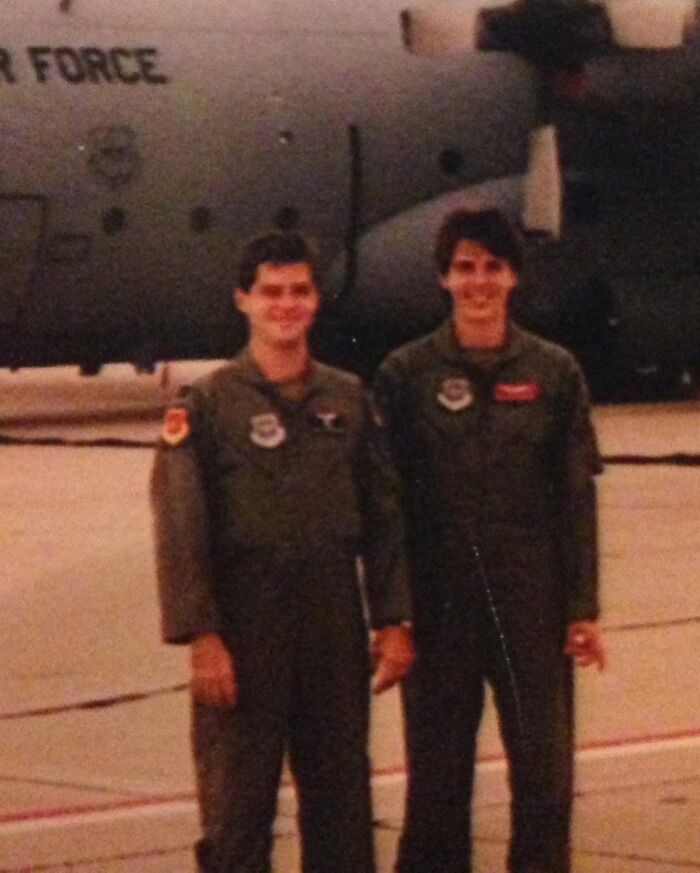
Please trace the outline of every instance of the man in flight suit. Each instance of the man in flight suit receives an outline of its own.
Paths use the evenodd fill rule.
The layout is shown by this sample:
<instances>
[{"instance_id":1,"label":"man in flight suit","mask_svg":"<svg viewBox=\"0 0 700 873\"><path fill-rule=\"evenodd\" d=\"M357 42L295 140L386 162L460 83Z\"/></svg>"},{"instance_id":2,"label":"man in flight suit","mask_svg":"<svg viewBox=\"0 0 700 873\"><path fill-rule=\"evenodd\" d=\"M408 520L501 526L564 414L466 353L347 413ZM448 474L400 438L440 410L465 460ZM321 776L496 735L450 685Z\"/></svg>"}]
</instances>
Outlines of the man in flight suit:
<instances>
[{"instance_id":1,"label":"man in flight suit","mask_svg":"<svg viewBox=\"0 0 700 873\"><path fill-rule=\"evenodd\" d=\"M565 350L521 330L508 319L508 304L522 262L518 238L506 219L496 210L460 210L446 217L437 237L435 254L441 286L452 297L452 316L437 331L392 353L380 368L376 381L376 405L389 433L406 492L417 665L404 687L409 775L407 809L397 869L401 873L468 873L472 870L471 811L476 738L483 707L485 680L493 689L508 761L512 798L512 835L508 865L511 873L565 873L569 871L572 782L572 661L603 666L604 655L598 627L595 476L600 466L584 382L575 361Z\"/></svg>"},{"instance_id":2,"label":"man in flight suit","mask_svg":"<svg viewBox=\"0 0 700 873\"><path fill-rule=\"evenodd\" d=\"M375 692L403 678L413 658L398 482L356 378L311 360L306 339L319 304L313 252L302 236L275 232L254 240L243 253L235 304L249 322L250 343L232 362L194 385L190 394L167 413L152 477L159 587L165 641L190 644L193 700L193 741L204 839L196 846L200 869L217 873L269 873L272 833L283 755L287 751L298 794L304 873L372 873L374 869L367 747L369 652L357 563L361 555L376 665Z\"/></svg>"}]
</instances>

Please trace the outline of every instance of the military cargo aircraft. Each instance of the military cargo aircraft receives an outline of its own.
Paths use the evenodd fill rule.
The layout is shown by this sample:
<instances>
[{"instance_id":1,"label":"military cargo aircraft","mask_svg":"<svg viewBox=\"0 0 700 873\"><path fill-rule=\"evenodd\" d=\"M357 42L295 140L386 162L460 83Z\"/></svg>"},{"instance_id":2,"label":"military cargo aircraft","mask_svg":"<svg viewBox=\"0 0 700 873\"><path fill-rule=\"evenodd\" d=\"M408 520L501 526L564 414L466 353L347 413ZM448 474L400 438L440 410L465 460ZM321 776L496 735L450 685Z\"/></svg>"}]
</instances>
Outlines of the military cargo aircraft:
<instances>
[{"instance_id":1,"label":"military cargo aircraft","mask_svg":"<svg viewBox=\"0 0 700 873\"><path fill-rule=\"evenodd\" d=\"M317 341L322 357L367 373L389 348L432 327L445 311L429 255L434 230L445 210L466 202L500 206L521 223L528 236L529 266L514 304L520 321L569 345L579 354L599 396L622 397L647 384L676 390L693 387L700 361L700 257L697 252L700 142L698 111L700 59L694 0L479 0L313 0L33 0L21 3L4 0L0 9L0 366L80 363L87 374L109 361L131 361L144 368L161 359L227 356L243 342L243 327L231 307L233 267L239 242L270 226L298 228L316 238L322 250L329 294Z\"/></svg>"}]
</instances>

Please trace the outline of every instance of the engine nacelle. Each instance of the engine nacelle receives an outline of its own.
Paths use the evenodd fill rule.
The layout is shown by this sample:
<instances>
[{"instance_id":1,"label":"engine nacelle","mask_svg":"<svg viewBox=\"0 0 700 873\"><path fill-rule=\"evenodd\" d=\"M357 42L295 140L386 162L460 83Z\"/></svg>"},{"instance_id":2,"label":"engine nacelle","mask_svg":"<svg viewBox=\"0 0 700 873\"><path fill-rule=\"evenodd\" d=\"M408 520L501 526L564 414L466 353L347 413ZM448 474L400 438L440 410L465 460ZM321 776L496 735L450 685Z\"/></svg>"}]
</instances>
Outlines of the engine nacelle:
<instances>
[{"instance_id":1,"label":"engine nacelle","mask_svg":"<svg viewBox=\"0 0 700 873\"><path fill-rule=\"evenodd\" d=\"M404 45L410 52L419 56L435 58L456 55L478 49L481 24L482 7L471 3L467 0L441 0L441 2L416 5L406 8L401 14ZM507 5L510 0L497 0L488 4L489 8Z\"/></svg>"}]
</instances>

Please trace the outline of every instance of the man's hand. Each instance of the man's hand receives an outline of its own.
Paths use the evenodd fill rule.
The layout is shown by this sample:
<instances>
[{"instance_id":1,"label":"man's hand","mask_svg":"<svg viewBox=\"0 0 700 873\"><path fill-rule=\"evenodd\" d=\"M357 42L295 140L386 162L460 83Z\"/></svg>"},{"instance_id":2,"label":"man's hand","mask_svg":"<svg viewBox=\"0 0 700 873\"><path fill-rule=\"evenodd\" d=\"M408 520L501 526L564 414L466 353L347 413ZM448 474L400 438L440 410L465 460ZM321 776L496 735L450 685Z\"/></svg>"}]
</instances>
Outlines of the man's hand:
<instances>
[{"instance_id":1,"label":"man's hand","mask_svg":"<svg viewBox=\"0 0 700 873\"><path fill-rule=\"evenodd\" d=\"M409 627L398 625L390 625L374 632L371 647L371 651L375 666L375 673L372 690L374 694L380 694L401 680L409 673L415 659L415 652L413 644L412 632Z\"/></svg>"},{"instance_id":2,"label":"man's hand","mask_svg":"<svg viewBox=\"0 0 700 873\"><path fill-rule=\"evenodd\" d=\"M575 660L577 665L585 667L595 663L600 671L604 669L606 662L606 656L600 632L597 623L592 621L576 621L570 623L567 629L567 635L564 652Z\"/></svg>"},{"instance_id":3,"label":"man's hand","mask_svg":"<svg viewBox=\"0 0 700 873\"><path fill-rule=\"evenodd\" d=\"M198 637L190 644L191 664L191 686L193 695L196 701L214 706L233 707L236 702L237 692L234 659L218 634L210 633Z\"/></svg>"}]
</instances>

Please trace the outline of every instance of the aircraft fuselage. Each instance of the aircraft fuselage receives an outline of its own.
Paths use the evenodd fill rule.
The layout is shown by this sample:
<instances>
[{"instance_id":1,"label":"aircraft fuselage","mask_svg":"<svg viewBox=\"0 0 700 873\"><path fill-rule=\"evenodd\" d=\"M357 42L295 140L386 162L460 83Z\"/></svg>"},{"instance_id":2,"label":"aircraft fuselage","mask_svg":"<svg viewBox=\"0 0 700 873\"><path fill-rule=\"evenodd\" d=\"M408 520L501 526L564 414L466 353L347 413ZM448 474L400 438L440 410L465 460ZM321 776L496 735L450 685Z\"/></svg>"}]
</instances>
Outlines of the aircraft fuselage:
<instances>
[{"instance_id":1,"label":"aircraft fuselage","mask_svg":"<svg viewBox=\"0 0 700 873\"><path fill-rule=\"evenodd\" d=\"M213 2L198 10L187 0L164 5L156 0L93 1L69 4L47 3L24 14L1 12L0 66L2 161L0 165L0 326L5 342L4 363L14 352L20 361L75 357L83 345L89 355L128 356L147 346L161 354L220 353L237 330L230 304L237 243L271 225L299 227L319 240L327 264L340 260L347 274L359 236L410 207L464 184L522 173L537 106L533 72L519 58L489 55L428 61L408 54L401 42L399 3L370 0L344 7L331 0L313 3L313 9L281 0L257 4ZM450 150L464 156L459 179L444 172L444 153ZM335 290L348 284L344 274Z\"/></svg>"}]
</instances>

